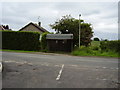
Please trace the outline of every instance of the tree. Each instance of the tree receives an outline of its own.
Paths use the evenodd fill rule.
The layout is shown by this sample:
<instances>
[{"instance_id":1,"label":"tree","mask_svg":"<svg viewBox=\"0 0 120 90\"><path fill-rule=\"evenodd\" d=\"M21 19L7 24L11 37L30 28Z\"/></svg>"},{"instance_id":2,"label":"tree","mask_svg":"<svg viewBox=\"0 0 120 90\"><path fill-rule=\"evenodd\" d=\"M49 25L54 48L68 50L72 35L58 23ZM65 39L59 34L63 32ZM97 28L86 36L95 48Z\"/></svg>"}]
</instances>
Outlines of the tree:
<instances>
[{"instance_id":1,"label":"tree","mask_svg":"<svg viewBox=\"0 0 120 90\"><path fill-rule=\"evenodd\" d=\"M9 26L7 25L3 25L1 26L5 29L9 29Z\"/></svg>"},{"instance_id":2,"label":"tree","mask_svg":"<svg viewBox=\"0 0 120 90\"><path fill-rule=\"evenodd\" d=\"M54 29L55 29L56 33L67 34L73 34L74 37L73 40L74 45L78 45L77 46L79 45L78 39L79 41L79 20L72 17L70 16L72 15L65 15L67 16L62 16L62 19L61 19L57 21L53 24L50 24L51 28ZM88 46L92 40L91 39L93 35L92 32L93 34L91 24L87 23L84 22L84 20L80 20L81 22L81 30L80 28L81 32L81 35L80 33L81 39L80 37L81 41L80 44L86 46Z\"/></svg>"},{"instance_id":3,"label":"tree","mask_svg":"<svg viewBox=\"0 0 120 90\"><path fill-rule=\"evenodd\" d=\"M100 39L96 37L95 39L94 37L94 41L100 41Z\"/></svg>"},{"instance_id":4,"label":"tree","mask_svg":"<svg viewBox=\"0 0 120 90\"><path fill-rule=\"evenodd\" d=\"M10 26L6 25L6 29L9 29L9 27Z\"/></svg>"},{"instance_id":5,"label":"tree","mask_svg":"<svg viewBox=\"0 0 120 90\"><path fill-rule=\"evenodd\" d=\"M108 41L108 39L104 39L104 41Z\"/></svg>"}]
</instances>

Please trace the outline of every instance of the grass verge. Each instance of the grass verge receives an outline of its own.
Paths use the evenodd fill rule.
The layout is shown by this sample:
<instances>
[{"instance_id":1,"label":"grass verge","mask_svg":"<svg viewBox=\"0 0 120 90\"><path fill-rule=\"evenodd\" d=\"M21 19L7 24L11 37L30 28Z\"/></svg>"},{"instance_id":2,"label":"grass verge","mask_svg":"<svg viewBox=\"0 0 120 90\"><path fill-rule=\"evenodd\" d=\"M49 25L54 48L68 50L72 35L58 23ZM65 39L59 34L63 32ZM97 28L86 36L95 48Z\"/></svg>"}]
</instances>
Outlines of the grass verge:
<instances>
[{"instance_id":1,"label":"grass verge","mask_svg":"<svg viewBox=\"0 0 120 90\"><path fill-rule=\"evenodd\" d=\"M106 52L108 51L102 51L97 47L82 47L79 49L74 50L71 54L77 56L98 56L111 57L119 57L120 59L120 57L119 53L118 53L111 51Z\"/></svg>"},{"instance_id":2,"label":"grass verge","mask_svg":"<svg viewBox=\"0 0 120 90\"><path fill-rule=\"evenodd\" d=\"M4 51L13 52L40 52L38 51L30 51L18 50L14 50L4 49L0 49L0 51Z\"/></svg>"},{"instance_id":3,"label":"grass verge","mask_svg":"<svg viewBox=\"0 0 120 90\"><path fill-rule=\"evenodd\" d=\"M109 57L119 57L120 59L120 57L119 53L113 52L112 51L106 52L104 50L104 52L100 50L94 50L94 48L86 47L82 47L79 49L77 49L70 53L60 52L46 52L48 53L52 53L63 54L67 54L77 56L96 56ZM0 49L0 51L4 51L13 52L22 52L25 53L23 52L29 53L31 53L34 52L32 53L37 52L43 52L41 51L31 51L17 50L12 50L4 49ZM45 53L45 52L44 51L44 53Z\"/></svg>"}]
</instances>

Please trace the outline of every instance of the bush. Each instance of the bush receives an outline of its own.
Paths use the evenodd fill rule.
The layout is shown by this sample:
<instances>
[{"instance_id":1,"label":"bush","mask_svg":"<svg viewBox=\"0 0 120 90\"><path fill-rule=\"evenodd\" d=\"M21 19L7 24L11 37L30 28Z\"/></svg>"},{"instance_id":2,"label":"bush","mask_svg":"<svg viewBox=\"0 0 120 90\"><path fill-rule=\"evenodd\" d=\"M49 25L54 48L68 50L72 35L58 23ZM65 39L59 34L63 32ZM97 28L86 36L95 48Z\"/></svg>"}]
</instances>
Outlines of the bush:
<instances>
[{"instance_id":1,"label":"bush","mask_svg":"<svg viewBox=\"0 0 120 90\"><path fill-rule=\"evenodd\" d=\"M101 53L101 50L92 50L97 47L82 47L84 46L80 47L80 49L78 48L77 50L77 48L71 53L72 55L81 56L102 56L115 57L120 57L119 54L119 53L112 51L107 52L109 51L102 51Z\"/></svg>"},{"instance_id":2,"label":"bush","mask_svg":"<svg viewBox=\"0 0 120 90\"><path fill-rule=\"evenodd\" d=\"M42 34L41 43L41 47L42 51L47 52L47 44L46 35L50 33L46 32Z\"/></svg>"},{"instance_id":3,"label":"bush","mask_svg":"<svg viewBox=\"0 0 120 90\"><path fill-rule=\"evenodd\" d=\"M96 51L95 53L91 48L92 47L88 47L82 46L81 47L77 49L77 48L71 53L74 55L79 55L88 56L86 55L90 56L88 55L92 56L90 55L95 55Z\"/></svg>"},{"instance_id":4,"label":"bush","mask_svg":"<svg viewBox=\"0 0 120 90\"><path fill-rule=\"evenodd\" d=\"M87 53L92 53L92 49L91 51L90 47L81 46L79 50L82 51L86 52Z\"/></svg>"},{"instance_id":5,"label":"bush","mask_svg":"<svg viewBox=\"0 0 120 90\"><path fill-rule=\"evenodd\" d=\"M117 41L101 41L100 43L100 47L102 51L109 51L120 52L120 40L115 40Z\"/></svg>"},{"instance_id":6,"label":"bush","mask_svg":"<svg viewBox=\"0 0 120 90\"><path fill-rule=\"evenodd\" d=\"M107 42L108 41L101 41L100 43L100 47L102 51L107 51L107 45L108 47Z\"/></svg>"},{"instance_id":7,"label":"bush","mask_svg":"<svg viewBox=\"0 0 120 90\"><path fill-rule=\"evenodd\" d=\"M100 39L98 38L94 38L94 41L100 41Z\"/></svg>"},{"instance_id":8,"label":"bush","mask_svg":"<svg viewBox=\"0 0 120 90\"><path fill-rule=\"evenodd\" d=\"M92 51L93 50L97 51L100 50L99 46L91 46L89 47Z\"/></svg>"},{"instance_id":9,"label":"bush","mask_svg":"<svg viewBox=\"0 0 120 90\"><path fill-rule=\"evenodd\" d=\"M32 51L36 51L40 50L40 44L39 40L40 34L36 32L26 32L14 31L0 31L1 32L2 32L2 49L6 49L19 50L25 50Z\"/></svg>"}]
</instances>

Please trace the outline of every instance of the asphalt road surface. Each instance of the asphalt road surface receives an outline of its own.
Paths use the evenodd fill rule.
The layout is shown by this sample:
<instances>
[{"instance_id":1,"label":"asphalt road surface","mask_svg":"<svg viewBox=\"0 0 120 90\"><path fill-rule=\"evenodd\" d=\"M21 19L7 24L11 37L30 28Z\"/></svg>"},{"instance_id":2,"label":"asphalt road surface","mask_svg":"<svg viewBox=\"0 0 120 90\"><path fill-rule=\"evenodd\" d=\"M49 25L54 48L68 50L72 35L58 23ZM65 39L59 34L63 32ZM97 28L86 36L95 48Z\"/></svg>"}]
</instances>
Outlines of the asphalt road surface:
<instances>
[{"instance_id":1,"label":"asphalt road surface","mask_svg":"<svg viewBox=\"0 0 120 90\"><path fill-rule=\"evenodd\" d=\"M2 87L5 88L117 88L118 86L118 59L116 58L108 58L88 57L83 57L66 55L58 54L37 54L19 53L7 52L3 52L2 54L3 68L4 68L2 76Z\"/></svg>"}]
</instances>

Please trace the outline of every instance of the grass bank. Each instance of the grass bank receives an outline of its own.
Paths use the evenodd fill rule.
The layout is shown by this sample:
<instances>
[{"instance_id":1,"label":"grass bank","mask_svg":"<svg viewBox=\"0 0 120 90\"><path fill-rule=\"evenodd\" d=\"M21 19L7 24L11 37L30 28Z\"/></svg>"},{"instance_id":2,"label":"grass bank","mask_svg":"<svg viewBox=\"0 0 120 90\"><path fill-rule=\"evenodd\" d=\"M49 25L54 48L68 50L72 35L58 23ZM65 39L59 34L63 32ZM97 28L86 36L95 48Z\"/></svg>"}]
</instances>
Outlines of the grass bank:
<instances>
[{"instance_id":1,"label":"grass bank","mask_svg":"<svg viewBox=\"0 0 120 90\"><path fill-rule=\"evenodd\" d=\"M87 47L81 46L80 48L76 48L71 54L77 56L98 56L111 57L120 57L119 53L118 53L114 51L102 51L100 48L100 41L92 41L91 46Z\"/></svg>"},{"instance_id":2,"label":"grass bank","mask_svg":"<svg viewBox=\"0 0 120 90\"><path fill-rule=\"evenodd\" d=\"M105 52L98 50L93 50L89 48L81 48L76 50L75 50L70 54L77 56L99 56L112 57L120 57L119 54L120 53L113 52L111 51L107 52L103 51Z\"/></svg>"},{"instance_id":3,"label":"grass bank","mask_svg":"<svg viewBox=\"0 0 120 90\"><path fill-rule=\"evenodd\" d=\"M84 48L80 49L79 49L72 51L74 52L69 53L61 52L48 52L46 53L51 53L64 54L72 55L77 56L98 56L111 57L119 57L120 58L119 54L114 52L104 52L93 50L86 48L82 49ZM40 52L42 51L30 51L16 50L12 50L2 49L4 50L0 50L1 51L15 52L27 53L31 53ZM45 53L45 52L44 51L44 53Z\"/></svg>"},{"instance_id":4,"label":"grass bank","mask_svg":"<svg viewBox=\"0 0 120 90\"><path fill-rule=\"evenodd\" d=\"M30 51L18 50L14 50L4 49L0 49L0 51L4 51L13 52L40 52L38 51Z\"/></svg>"},{"instance_id":5,"label":"grass bank","mask_svg":"<svg viewBox=\"0 0 120 90\"><path fill-rule=\"evenodd\" d=\"M73 52L69 53L65 52L55 52L41 51L30 51L18 50L14 50L0 49L0 51L4 51L15 52L19 52L32 53L36 52L40 53L38 52L51 53L64 54L78 56L95 56L110 57L119 57L120 59L120 54L114 51L102 51L100 48L100 41L92 41L91 46L87 47L81 46L81 48L76 48Z\"/></svg>"}]
</instances>

